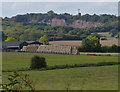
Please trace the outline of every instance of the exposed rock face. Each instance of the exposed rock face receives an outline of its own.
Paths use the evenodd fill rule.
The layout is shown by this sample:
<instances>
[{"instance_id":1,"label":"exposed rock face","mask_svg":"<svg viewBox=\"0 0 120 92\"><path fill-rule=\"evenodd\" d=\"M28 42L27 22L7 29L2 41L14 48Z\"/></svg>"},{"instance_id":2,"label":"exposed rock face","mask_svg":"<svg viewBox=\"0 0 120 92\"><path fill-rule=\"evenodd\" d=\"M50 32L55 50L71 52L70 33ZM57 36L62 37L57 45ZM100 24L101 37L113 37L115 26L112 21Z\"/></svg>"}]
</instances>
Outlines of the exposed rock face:
<instances>
[{"instance_id":1,"label":"exposed rock face","mask_svg":"<svg viewBox=\"0 0 120 92\"><path fill-rule=\"evenodd\" d=\"M50 21L46 23L52 26L66 26L66 23L64 19L60 19L54 18Z\"/></svg>"},{"instance_id":2,"label":"exposed rock face","mask_svg":"<svg viewBox=\"0 0 120 92\"><path fill-rule=\"evenodd\" d=\"M54 18L53 19L48 21L47 24L51 25L52 26L67 26L77 28L88 28L93 27L102 26L103 24L95 22L88 22L80 20L76 20L72 22L74 23L70 24L67 24L65 20L64 19L60 19Z\"/></svg>"},{"instance_id":3,"label":"exposed rock face","mask_svg":"<svg viewBox=\"0 0 120 92\"><path fill-rule=\"evenodd\" d=\"M68 25L71 27L78 28L88 28L92 27L103 26L101 25L103 24L99 23L88 22L80 20L78 20L74 21L72 24Z\"/></svg>"}]
</instances>

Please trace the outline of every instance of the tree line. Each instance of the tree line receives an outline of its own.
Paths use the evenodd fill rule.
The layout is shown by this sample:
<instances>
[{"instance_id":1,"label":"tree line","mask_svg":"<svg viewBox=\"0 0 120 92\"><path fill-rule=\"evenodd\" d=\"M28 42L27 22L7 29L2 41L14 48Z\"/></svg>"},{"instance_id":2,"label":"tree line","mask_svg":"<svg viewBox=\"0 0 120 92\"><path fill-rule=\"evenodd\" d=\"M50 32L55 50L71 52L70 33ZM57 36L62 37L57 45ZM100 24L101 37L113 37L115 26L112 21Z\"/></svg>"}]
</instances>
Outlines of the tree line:
<instances>
[{"instance_id":1,"label":"tree line","mask_svg":"<svg viewBox=\"0 0 120 92\"><path fill-rule=\"evenodd\" d=\"M110 33L112 37L119 37L120 31L119 32L118 21L119 17L118 16L105 14L99 15L95 15L97 14L91 15L87 14L83 15L77 14L79 15L71 15L67 13L59 14L55 13L55 12L51 10L46 13L42 14L43 13L32 13L21 15L17 15L13 17L9 18L5 17L6 18L2 18L2 23L3 33L2 31L3 41L7 40L6 39L6 37L12 37L16 39L18 41L38 41L40 38L41 37L45 35L52 41L57 40L81 40L92 34L95 36L96 36L99 38L101 36L96 33L99 32L108 32ZM81 28L76 28L65 26L67 27L61 26L51 26L46 24L46 22L53 18L56 18L63 19L69 24L76 20L83 20L89 22L95 22L102 23L105 25L97 27L85 28L79 29Z\"/></svg>"},{"instance_id":2,"label":"tree line","mask_svg":"<svg viewBox=\"0 0 120 92\"><path fill-rule=\"evenodd\" d=\"M68 24L69 24L75 20L80 20L94 22L106 23L114 21L117 21L118 19L118 17L114 15L104 14L99 15L95 14L92 15L88 14L83 15L79 14L75 15L72 15L68 13L58 14L51 10L49 11L48 12L43 14L44 13L29 13L22 15L17 15L11 18L6 17L2 20L7 21L22 22L27 22L25 23L30 22L37 22L35 23L40 22L46 22L51 19L54 18L64 19L67 23Z\"/></svg>"},{"instance_id":3,"label":"tree line","mask_svg":"<svg viewBox=\"0 0 120 92\"><path fill-rule=\"evenodd\" d=\"M86 52L120 52L120 46L118 46L114 44L111 46L102 46L100 43L100 41L97 37L93 36L90 36L86 37L86 38L82 40L82 46L77 48L79 49L80 53L81 51Z\"/></svg>"},{"instance_id":4,"label":"tree line","mask_svg":"<svg viewBox=\"0 0 120 92\"><path fill-rule=\"evenodd\" d=\"M81 40L85 38L90 35L94 35L100 37L100 35L96 33L99 32L108 32L110 33L112 37L119 37L120 31L119 33L119 28L117 24L119 22L114 22L108 23L103 26L99 27L85 28L84 29L68 27L58 26L54 26L54 27L52 26L40 23L18 23L6 21L3 21L2 25L3 31L2 30L3 41L4 41L6 37L12 37L16 39L18 41L37 41L44 35L48 36L48 37L50 41L61 40Z\"/></svg>"}]
</instances>

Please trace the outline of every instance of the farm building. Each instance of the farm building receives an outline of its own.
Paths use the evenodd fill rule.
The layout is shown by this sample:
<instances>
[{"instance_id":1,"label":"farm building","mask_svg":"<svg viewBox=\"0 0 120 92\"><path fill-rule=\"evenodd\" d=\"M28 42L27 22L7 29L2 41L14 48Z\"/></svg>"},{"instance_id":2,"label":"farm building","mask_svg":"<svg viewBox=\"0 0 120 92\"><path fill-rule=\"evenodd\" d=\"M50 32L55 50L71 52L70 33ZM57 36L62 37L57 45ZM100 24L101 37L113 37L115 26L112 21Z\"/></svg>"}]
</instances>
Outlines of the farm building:
<instances>
[{"instance_id":1,"label":"farm building","mask_svg":"<svg viewBox=\"0 0 120 92\"><path fill-rule=\"evenodd\" d=\"M52 45L29 45L27 46L23 46L23 49L22 47L21 51L30 52L35 52L48 53L62 54L71 54L75 55L79 54L79 52L77 48L76 47L68 46Z\"/></svg>"},{"instance_id":2,"label":"farm building","mask_svg":"<svg viewBox=\"0 0 120 92\"><path fill-rule=\"evenodd\" d=\"M37 42L33 41L20 42L18 41L10 41L6 42L2 42L2 50L5 51L12 51L19 50L23 48L23 46L25 46L33 44L41 45L42 43Z\"/></svg>"}]
</instances>

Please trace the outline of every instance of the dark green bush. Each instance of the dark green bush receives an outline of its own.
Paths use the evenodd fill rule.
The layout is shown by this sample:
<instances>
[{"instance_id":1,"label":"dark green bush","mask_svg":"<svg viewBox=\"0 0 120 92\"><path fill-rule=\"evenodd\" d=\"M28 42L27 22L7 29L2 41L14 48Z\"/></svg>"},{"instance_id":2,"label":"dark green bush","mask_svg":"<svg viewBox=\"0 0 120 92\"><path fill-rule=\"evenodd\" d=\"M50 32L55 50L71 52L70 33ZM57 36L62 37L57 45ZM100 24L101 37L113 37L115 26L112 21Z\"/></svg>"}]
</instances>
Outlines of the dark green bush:
<instances>
[{"instance_id":1,"label":"dark green bush","mask_svg":"<svg viewBox=\"0 0 120 92\"><path fill-rule=\"evenodd\" d=\"M118 52L119 54L120 50L120 46L114 45L110 46L103 46L98 50L100 51L95 50L97 51L92 51L84 50L86 49L82 47L78 47L79 52ZM100 55L99 54L99 56L100 56ZM108 54L108 56L109 56L109 55Z\"/></svg>"},{"instance_id":2,"label":"dark green bush","mask_svg":"<svg viewBox=\"0 0 120 92\"><path fill-rule=\"evenodd\" d=\"M44 57L34 56L31 60L30 70L31 69L37 69L42 68L46 68L47 65L46 64L45 58Z\"/></svg>"}]
</instances>

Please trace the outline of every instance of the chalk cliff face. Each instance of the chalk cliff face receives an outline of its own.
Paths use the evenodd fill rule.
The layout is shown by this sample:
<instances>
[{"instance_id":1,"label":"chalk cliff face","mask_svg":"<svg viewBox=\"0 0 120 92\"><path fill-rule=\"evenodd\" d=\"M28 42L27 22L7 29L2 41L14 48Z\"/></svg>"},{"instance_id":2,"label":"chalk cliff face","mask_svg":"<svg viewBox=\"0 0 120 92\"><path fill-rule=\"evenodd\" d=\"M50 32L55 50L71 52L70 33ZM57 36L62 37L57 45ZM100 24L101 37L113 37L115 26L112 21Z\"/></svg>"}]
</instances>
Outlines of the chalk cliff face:
<instances>
[{"instance_id":1,"label":"chalk cliff face","mask_svg":"<svg viewBox=\"0 0 120 92\"><path fill-rule=\"evenodd\" d=\"M93 27L102 26L103 24L102 23L92 22L88 22L80 20L76 20L71 23L72 24L67 24L65 20L64 19L60 19L54 18L53 19L48 21L46 24L48 24L52 26L65 26L77 28L88 28Z\"/></svg>"},{"instance_id":2,"label":"chalk cliff face","mask_svg":"<svg viewBox=\"0 0 120 92\"><path fill-rule=\"evenodd\" d=\"M78 28L88 28L92 27L103 26L101 25L103 24L99 23L88 22L80 20L78 20L74 21L72 24L68 25L71 27Z\"/></svg>"},{"instance_id":3,"label":"chalk cliff face","mask_svg":"<svg viewBox=\"0 0 120 92\"><path fill-rule=\"evenodd\" d=\"M66 26L67 25L65 20L64 19L60 19L54 18L53 19L48 21L47 24L51 25L52 26Z\"/></svg>"}]
</instances>

